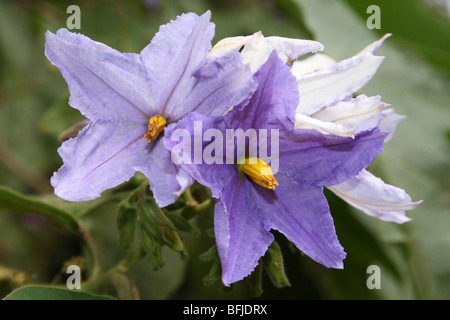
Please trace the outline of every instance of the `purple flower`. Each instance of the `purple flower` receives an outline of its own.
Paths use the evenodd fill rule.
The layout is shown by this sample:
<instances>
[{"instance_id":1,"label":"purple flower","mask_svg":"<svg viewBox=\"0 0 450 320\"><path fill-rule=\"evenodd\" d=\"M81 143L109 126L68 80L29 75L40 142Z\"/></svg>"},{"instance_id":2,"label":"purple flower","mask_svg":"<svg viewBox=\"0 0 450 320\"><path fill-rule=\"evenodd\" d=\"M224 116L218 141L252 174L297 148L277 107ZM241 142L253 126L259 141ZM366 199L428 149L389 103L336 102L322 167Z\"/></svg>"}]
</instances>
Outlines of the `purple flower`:
<instances>
[{"instance_id":1,"label":"purple flower","mask_svg":"<svg viewBox=\"0 0 450 320\"><path fill-rule=\"evenodd\" d=\"M406 117L399 115L387 104L381 101L381 96L368 97L364 94L354 97L355 93L370 81L385 58L374 54L391 35L387 34L377 41L372 43L352 57L338 62L326 55L317 53L305 59L296 59L306 52L315 52L323 50L324 46L315 41L277 37L264 37L260 31L250 36L225 38L218 42L210 51L212 55L221 56L234 52L240 51L244 62L249 64L252 71L256 71L266 60L274 49L285 63L292 66L291 71L298 83L300 98L295 117L295 128L312 129L322 133L343 136L353 136L358 132L371 130L377 127L384 131L389 131L389 135L385 138L385 143L393 137L397 124ZM357 175L338 185L328 188L349 204L367 214L385 221L393 221L400 224L411 220L406 215L406 210L414 210L422 201L413 202L408 194L400 188L387 184L364 169Z\"/></svg>"},{"instance_id":2,"label":"purple flower","mask_svg":"<svg viewBox=\"0 0 450 320\"><path fill-rule=\"evenodd\" d=\"M100 196L103 191L118 185L132 177L138 170L150 179L150 187L158 204L163 207L169 204L192 183L192 179L170 160L170 152L163 147L161 136L166 125L176 122L191 111L207 115L219 115L232 106L241 102L254 90L249 69L241 60L239 54L219 58L207 57L214 34L214 24L210 22L210 11L199 17L192 13L184 14L166 25L162 26L149 45L138 54L119 52L101 43L93 41L85 36L61 29L55 34L47 32L45 53L49 60L59 68L68 85L71 94L69 104L78 110L90 120L88 125L74 138L64 142L58 151L64 163L51 179L56 195L64 199L74 201L90 200Z\"/></svg>"},{"instance_id":3,"label":"purple flower","mask_svg":"<svg viewBox=\"0 0 450 320\"><path fill-rule=\"evenodd\" d=\"M304 253L322 265L332 268L343 268L343 260L346 255L338 240L323 188L341 183L354 176L367 167L382 150L386 133L376 129L360 132L354 138L326 135L310 129L294 129L295 113L299 98L297 81L286 64L273 52L265 64L260 67L254 76L258 86L249 103L242 103L222 117L208 117L195 113L190 114L178 123L167 127L164 142L169 149L175 150L179 142L171 136L179 129L198 134L195 124L201 123L203 135L211 129L220 130L225 136L230 129L235 129L277 132L278 152L267 157L258 154L256 163L252 164L247 150L244 164L239 160L244 155L236 150L233 164L228 162L208 164L204 162L181 163L182 168L200 183L210 188L216 200L214 219L216 242L222 266L222 281L227 286L249 275L274 239L271 230L281 232ZM204 138L202 146L203 150L213 143ZM278 159L278 168L274 169L274 158ZM174 157L180 156L175 152Z\"/></svg>"}]
</instances>

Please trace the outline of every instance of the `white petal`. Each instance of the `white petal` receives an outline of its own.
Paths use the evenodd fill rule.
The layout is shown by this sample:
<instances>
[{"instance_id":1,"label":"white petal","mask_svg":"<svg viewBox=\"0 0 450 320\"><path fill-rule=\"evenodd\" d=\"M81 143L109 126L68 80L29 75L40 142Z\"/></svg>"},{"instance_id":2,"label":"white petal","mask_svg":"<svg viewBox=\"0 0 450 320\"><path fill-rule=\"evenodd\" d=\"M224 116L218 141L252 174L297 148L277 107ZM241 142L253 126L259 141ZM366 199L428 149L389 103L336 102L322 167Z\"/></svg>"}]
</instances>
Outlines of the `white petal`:
<instances>
[{"instance_id":1,"label":"white petal","mask_svg":"<svg viewBox=\"0 0 450 320\"><path fill-rule=\"evenodd\" d=\"M376 177L366 170L362 170L358 175L345 181L344 183L330 187L328 188L345 201L356 208L361 210L367 214L385 221L392 221L398 223L402 223L412 220L405 215L405 210L411 210L417 207L422 201L412 202L410 196L403 190L383 182L380 178Z\"/></svg>"},{"instance_id":2,"label":"white petal","mask_svg":"<svg viewBox=\"0 0 450 320\"><path fill-rule=\"evenodd\" d=\"M307 116L297 112L296 119L295 128L314 129L320 132L332 134L340 136L354 136L354 134L363 131L370 130L378 126L382 118L381 110L387 105L380 101L380 96L370 97L361 95L356 98L344 100L330 106L323 108L310 116Z\"/></svg>"},{"instance_id":3,"label":"white petal","mask_svg":"<svg viewBox=\"0 0 450 320\"><path fill-rule=\"evenodd\" d=\"M331 134L339 136L347 136L354 137L355 129L353 128L348 128L338 124L332 122L319 120L301 113L296 113L295 120L295 129L311 129L315 130L324 134Z\"/></svg>"},{"instance_id":4,"label":"white petal","mask_svg":"<svg viewBox=\"0 0 450 320\"><path fill-rule=\"evenodd\" d=\"M187 173L182 169L180 169L176 176L176 179L180 187L180 191L174 193L177 198L182 195L181 194L185 192L187 188L189 188L194 182L193 178Z\"/></svg>"},{"instance_id":5,"label":"white petal","mask_svg":"<svg viewBox=\"0 0 450 320\"><path fill-rule=\"evenodd\" d=\"M273 37L266 37L265 40L272 48L276 50L282 60L286 63L291 64L299 57L307 53L315 53L319 51L323 51L324 47L322 44L316 41L308 40L297 39L287 38L272 36Z\"/></svg>"},{"instance_id":6,"label":"white petal","mask_svg":"<svg viewBox=\"0 0 450 320\"><path fill-rule=\"evenodd\" d=\"M277 37L263 37L261 33L255 35L254 39L246 44L243 50L242 49L243 60L249 64L252 71L255 72L266 62L273 50L275 50L280 58L284 63L291 64L301 55L311 52L315 52L323 50L323 45L315 41L296 39Z\"/></svg>"},{"instance_id":7,"label":"white petal","mask_svg":"<svg viewBox=\"0 0 450 320\"><path fill-rule=\"evenodd\" d=\"M286 63L290 64L301 55L311 52L317 52L323 50L323 45L316 41L278 37L264 37L260 31L252 35L248 36L242 36L226 38L221 40L210 50L209 55L213 55L217 57L239 51L243 46L242 54L244 63L248 63L253 73L256 72L267 60L273 50L276 50L280 58Z\"/></svg>"},{"instance_id":8,"label":"white petal","mask_svg":"<svg viewBox=\"0 0 450 320\"><path fill-rule=\"evenodd\" d=\"M296 60L292 66L291 71L298 79L301 75L306 73L315 71L319 69L336 63L336 61L330 57L324 54L318 53L302 60Z\"/></svg>"},{"instance_id":9,"label":"white petal","mask_svg":"<svg viewBox=\"0 0 450 320\"><path fill-rule=\"evenodd\" d=\"M246 43L241 53L243 58L243 62L248 64L252 72L256 72L259 68L261 66L266 62L270 55L273 49L270 45L265 39L261 32L254 34L252 39Z\"/></svg>"},{"instance_id":10,"label":"white petal","mask_svg":"<svg viewBox=\"0 0 450 320\"><path fill-rule=\"evenodd\" d=\"M369 53L362 56L356 56L327 67L322 68L314 72L309 72L296 78L299 85L300 101L296 111L308 115L310 115L325 106L332 104L349 97L355 92L361 88L373 77L384 58Z\"/></svg>"},{"instance_id":11,"label":"white petal","mask_svg":"<svg viewBox=\"0 0 450 320\"><path fill-rule=\"evenodd\" d=\"M243 58L243 62L249 65L252 72L256 72L262 64L266 62L273 49L265 39L266 39L260 31L248 36L242 36L226 38L221 40L210 50L209 54L218 57L239 51L243 47L241 53Z\"/></svg>"},{"instance_id":12,"label":"white petal","mask_svg":"<svg viewBox=\"0 0 450 320\"><path fill-rule=\"evenodd\" d=\"M381 114L382 118L380 122L379 127L381 130L389 131L389 135L385 138L385 142L387 142L392 139L399 121L400 122L406 118L406 116L395 113L394 109L390 108L382 111Z\"/></svg>"},{"instance_id":13,"label":"white petal","mask_svg":"<svg viewBox=\"0 0 450 320\"><path fill-rule=\"evenodd\" d=\"M256 36L256 32L254 35L246 36L241 36L231 37L225 38L216 43L213 47L209 52L208 55L218 57L224 56L238 51L246 44Z\"/></svg>"},{"instance_id":14,"label":"white petal","mask_svg":"<svg viewBox=\"0 0 450 320\"><path fill-rule=\"evenodd\" d=\"M384 59L384 57L373 55L374 51L378 49L384 41L389 35L387 35L367 47L355 56L332 65L327 64L323 67L319 69L311 69L304 73L295 73L299 86L300 96L300 100L297 111L307 115L310 115L325 106L332 104L349 97L355 92L364 86L374 75Z\"/></svg>"},{"instance_id":15,"label":"white petal","mask_svg":"<svg viewBox=\"0 0 450 320\"><path fill-rule=\"evenodd\" d=\"M368 97L365 95L361 95L356 98L344 100L328 107L324 108L313 114L313 117L320 120L332 122L343 126L349 128L357 129L356 132L368 130L375 128L381 122L381 111L387 105L381 101L380 96Z\"/></svg>"},{"instance_id":16,"label":"white petal","mask_svg":"<svg viewBox=\"0 0 450 320\"><path fill-rule=\"evenodd\" d=\"M385 34L382 38L377 41L374 42L365 48L360 52L356 55L358 56L363 55L369 52L372 53L373 53L379 49L385 40L391 36L393 34L387 33L389 34Z\"/></svg>"}]
</instances>

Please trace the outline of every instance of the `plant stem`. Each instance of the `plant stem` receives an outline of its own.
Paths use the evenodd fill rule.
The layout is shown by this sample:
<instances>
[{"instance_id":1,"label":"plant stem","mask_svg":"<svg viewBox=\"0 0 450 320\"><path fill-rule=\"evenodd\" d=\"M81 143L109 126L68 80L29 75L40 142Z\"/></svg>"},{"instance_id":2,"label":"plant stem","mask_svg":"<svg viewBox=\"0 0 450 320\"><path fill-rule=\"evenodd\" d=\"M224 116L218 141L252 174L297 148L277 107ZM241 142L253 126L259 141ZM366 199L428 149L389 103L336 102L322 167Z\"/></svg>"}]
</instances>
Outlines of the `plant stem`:
<instances>
[{"instance_id":1,"label":"plant stem","mask_svg":"<svg viewBox=\"0 0 450 320\"><path fill-rule=\"evenodd\" d=\"M101 263L99 255L99 253L97 245L92 237L88 232L83 226L79 225L79 231L86 245L87 251L88 249L88 254L90 257L92 261L92 271L90 277L94 279L100 275L101 269Z\"/></svg>"},{"instance_id":2,"label":"plant stem","mask_svg":"<svg viewBox=\"0 0 450 320\"><path fill-rule=\"evenodd\" d=\"M136 248L131 251L116 265L110 269L107 273L111 273L112 274L118 272L123 273L127 272L138 262L143 258L146 254L142 246L137 246Z\"/></svg>"},{"instance_id":3,"label":"plant stem","mask_svg":"<svg viewBox=\"0 0 450 320\"><path fill-rule=\"evenodd\" d=\"M145 256L145 251L140 245L127 254L125 257L109 270L103 274L98 273L95 277L92 277L82 285L84 291L96 293L102 291L101 289L110 284L112 276L118 273L122 274L127 272L139 261Z\"/></svg>"}]
</instances>

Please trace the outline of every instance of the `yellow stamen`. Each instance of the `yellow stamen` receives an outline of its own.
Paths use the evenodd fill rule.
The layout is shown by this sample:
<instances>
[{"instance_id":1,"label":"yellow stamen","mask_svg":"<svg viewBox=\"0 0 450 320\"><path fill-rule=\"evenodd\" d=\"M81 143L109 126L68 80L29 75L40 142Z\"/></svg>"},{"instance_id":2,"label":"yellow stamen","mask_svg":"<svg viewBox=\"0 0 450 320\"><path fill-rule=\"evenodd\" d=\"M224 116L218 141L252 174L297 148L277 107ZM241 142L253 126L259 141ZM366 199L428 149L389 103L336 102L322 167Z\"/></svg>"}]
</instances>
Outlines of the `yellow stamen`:
<instances>
[{"instance_id":1,"label":"yellow stamen","mask_svg":"<svg viewBox=\"0 0 450 320\"><path fill-rule=\"evenodd\" d=\"M275 189L275 185L279 185L274 176L271 167L264 161L258 158L253 157L253 158L245 158L245 164L242 165L242 171L248 176L255 182L263 187L274 190Z\"/></svg>"},{"instance_id":2,"label":"yellow stamen","mask_svg":"<svg viewBox=\"0 0 450 320\"><path fill-rule=\"evenodd\" d=\"M148 131L144 136L144 138L147 138L147 143L149 143L153 140L155 140L164 129L164 128L166 124L167 123L165 118L159 115L155 115L149 119L148 130Z\"/></svg>"}]
</instances>

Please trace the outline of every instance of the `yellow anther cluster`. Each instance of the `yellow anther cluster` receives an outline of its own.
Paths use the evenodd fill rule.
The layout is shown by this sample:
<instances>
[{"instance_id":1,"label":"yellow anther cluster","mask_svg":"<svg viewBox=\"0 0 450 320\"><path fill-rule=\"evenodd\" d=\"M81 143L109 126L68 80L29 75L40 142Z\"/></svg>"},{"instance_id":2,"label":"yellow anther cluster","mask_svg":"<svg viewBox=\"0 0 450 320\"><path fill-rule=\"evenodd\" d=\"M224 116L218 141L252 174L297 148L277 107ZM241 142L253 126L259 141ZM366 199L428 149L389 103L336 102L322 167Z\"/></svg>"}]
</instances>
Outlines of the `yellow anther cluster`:
<instances>
[{"instance_id":1,"label":"yellow anther cluster","mask_svg":"<svg viewBox=\"0 0 450 320\"><path fill-rule=\"evenodd\" d=\"M275 185L279 185L274 176L271 167L264 161L258 158L252 157L254 158L249 158L245 159L245 164L242 165L242 171L249 177L258 184L266 188L274 190L275 189Z\"/></svg>"},{"instance_id":2,"label":"yellow anther cluster","mask_svg":"<svg viewBox=\"0 0 450 320\"><path fill-rule=\"evenodd\" d=\"M162 131L163 131L166 124L167 123L165 118L159 115L155 115L149 119L148 130L148 131L144 136L144 138L147 138L147 143L149 143L157 138Z\"/></svg>"}]
</instances>

